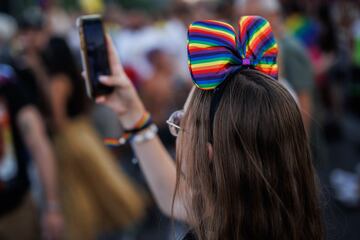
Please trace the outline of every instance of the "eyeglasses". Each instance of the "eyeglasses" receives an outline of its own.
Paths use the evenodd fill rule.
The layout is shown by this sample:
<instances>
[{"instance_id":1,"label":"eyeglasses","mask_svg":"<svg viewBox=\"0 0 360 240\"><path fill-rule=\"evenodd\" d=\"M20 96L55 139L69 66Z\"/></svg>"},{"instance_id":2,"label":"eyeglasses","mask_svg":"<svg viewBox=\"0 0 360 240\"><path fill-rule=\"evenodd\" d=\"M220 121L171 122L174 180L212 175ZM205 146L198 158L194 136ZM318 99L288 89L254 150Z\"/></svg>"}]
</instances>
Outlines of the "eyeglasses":
<instances>
[{"instance_id":1,"label":"eyeglasses","mask_svg":"<svg viewBox=\"0 0 360 240\"><path fill-rule=\"evenodd\" d=\"M181 121L184 115L184 111L183 110L179 110L173 113L172 113L168 120L166 122L168 125L170 133L175 137L177 137L182 129L180 126Z\"/></svg>"}]
</instances>

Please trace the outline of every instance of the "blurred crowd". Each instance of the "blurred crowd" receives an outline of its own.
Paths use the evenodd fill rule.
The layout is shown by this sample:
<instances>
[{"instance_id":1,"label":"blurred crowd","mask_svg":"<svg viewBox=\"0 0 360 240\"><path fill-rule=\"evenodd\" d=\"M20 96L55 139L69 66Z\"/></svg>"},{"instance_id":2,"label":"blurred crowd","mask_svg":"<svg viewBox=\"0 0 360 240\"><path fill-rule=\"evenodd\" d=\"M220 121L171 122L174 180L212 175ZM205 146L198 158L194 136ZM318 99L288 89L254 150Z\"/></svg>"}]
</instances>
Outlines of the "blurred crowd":
<instances>
[{"instance_id":1,"label":"blurred crowd","mask_svg":"<svg viewBox=\"0 0 360 240\"><path fill-rule=\"evenodd\" d=\"M133 6L127 1L78 0L75 8L64 7L66 1L8 1L0 2L0 239L131 239L174 239L187 226L173 221L160 213L152 199L130 147L126 146L109 148L103 144L102 138L121 137L122 130L115 115L108 109L94 104L86 95L81 75L80 42L75 19L82 14L99 13L103 15L107 30L114 42L126 72L138 90L146 106L160 130L159 135L170 152L174 152L175 140L168 132L165 121L174 110L181 109L192 85L187 63L187 26L193 21L200 19L215 19L227 21L235 26L240 15L262 15L270 21L280 48L280 79L298 101L310 140L315 162L323 189L325 214L327 218L329 239L360 239L360 233L356 225L360 219L360 0L218 0L179 0L155 1L159 7L150 10L142 6L141 1ZM24 9L20 7L24 2L29 6Z\"/></svg>"}]
</instances>

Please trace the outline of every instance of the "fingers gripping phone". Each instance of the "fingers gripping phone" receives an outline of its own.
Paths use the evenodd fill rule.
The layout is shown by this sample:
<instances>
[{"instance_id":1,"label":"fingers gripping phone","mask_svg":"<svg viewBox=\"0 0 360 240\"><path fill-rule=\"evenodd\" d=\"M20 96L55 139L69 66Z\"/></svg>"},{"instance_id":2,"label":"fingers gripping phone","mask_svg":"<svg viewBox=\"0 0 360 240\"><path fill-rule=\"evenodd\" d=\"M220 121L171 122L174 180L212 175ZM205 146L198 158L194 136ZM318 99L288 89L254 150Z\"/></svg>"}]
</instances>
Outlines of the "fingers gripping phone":
<instances>
[{"instance_id":1,"label":"fingers gripping phone","mask_svg":"<svg viewBox=\"0 0 360 240\"><path fill-rule=\"evenodd\" d=\"M104 28L102 19L100 15L86 15L78 18L77 21L77 25L79 30L81 47L81 55L82 59L83 69L85 69L86 77L85 81L86 85L86 90L89 97L93 99L100 95L105 95L111 93L114 88L103 85L99 80L99 76L104 75L111 75L111 71L108 58L107 46L105 36Z\"/></svg>"}]
</instances>

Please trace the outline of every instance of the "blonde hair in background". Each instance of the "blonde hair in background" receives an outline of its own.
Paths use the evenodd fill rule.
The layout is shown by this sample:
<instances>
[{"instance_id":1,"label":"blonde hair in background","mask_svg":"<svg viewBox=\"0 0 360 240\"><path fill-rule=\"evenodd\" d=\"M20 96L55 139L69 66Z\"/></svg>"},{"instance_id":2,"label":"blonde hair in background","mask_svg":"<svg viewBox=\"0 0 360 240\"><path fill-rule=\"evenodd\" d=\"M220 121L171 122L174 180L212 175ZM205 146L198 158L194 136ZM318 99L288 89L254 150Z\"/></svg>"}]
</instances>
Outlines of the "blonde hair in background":
<instances>
[{"instance_id":1,"label":"blonde hair in background","mask_svg":"<svg viewBox=\"0 0 360 240\"><path fill-rule=\"evenodd\" d=\"M78 119L69 124L55 139L55 146L59 163L59 179L62 196L62 206L64 211L66 224L66 234L65 239L86 239L88 240L95 239L99 233L113 229L125 228L133 224L144 215L145 205L145 196L136 187L119 167L111 153L107 150L86 119Z\"/></svg>"}]
</instances>

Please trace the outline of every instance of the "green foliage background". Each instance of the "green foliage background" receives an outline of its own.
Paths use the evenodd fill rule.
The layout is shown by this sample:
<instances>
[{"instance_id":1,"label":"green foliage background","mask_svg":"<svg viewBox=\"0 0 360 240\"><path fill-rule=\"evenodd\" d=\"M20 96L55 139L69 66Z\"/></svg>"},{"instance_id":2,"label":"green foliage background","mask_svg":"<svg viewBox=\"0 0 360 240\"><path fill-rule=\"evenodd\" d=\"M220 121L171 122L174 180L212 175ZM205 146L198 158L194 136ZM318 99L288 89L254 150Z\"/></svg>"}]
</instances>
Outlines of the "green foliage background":
<instances>
[{"instance_id":1,"label":"green foliage background","mask_svg":"<svg viewBox=\"0 0 360 240\"><path fill-rule=\"evenodd\" d=\"M69 11L74 10L79 10L79 0L0 0L6 2L9 7L9 12L11 15L18 16L27 8L34 6L39 6L41 3L48 2L59 5L65 9ZM120 4L119 5L126 9L140 9L151 12L161 11L171 4L172 0L103 0L105 4L110 3Z\"/></svg>"}]
</instances>

